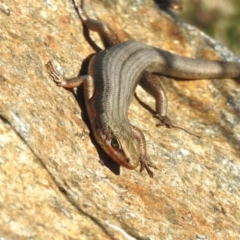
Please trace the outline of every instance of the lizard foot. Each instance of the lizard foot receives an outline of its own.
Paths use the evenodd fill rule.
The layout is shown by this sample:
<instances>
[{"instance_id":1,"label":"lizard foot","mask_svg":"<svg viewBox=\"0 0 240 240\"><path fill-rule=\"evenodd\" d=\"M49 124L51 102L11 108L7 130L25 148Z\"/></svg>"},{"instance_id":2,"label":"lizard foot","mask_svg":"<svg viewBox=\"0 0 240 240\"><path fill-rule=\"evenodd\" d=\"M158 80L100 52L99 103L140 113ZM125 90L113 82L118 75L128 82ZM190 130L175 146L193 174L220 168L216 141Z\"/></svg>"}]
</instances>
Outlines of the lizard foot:
<instances>
[{"instance_id":1,"label":"lizard foot","mask_svg":"<svg viewBox=\"0 0 240 240\"><path fill-rule=\"evenodd\" d=\"M157 167L149 161L146 157L142 156L140 156L140 172L142 172L145 168L147 172L150 177L153 177L154 175L153 171L149 168L151 167L152 168L157 169Z\"/></svg>"},{"instance_id":2,"label":"lizard foot","mask_svg":"<svg viewBox=\"0 0 240 240\"><path fill-rule=\"evenodd\" d=\"M51 61L49 61L46 65L48 71L50 75L54 81L55 82L56 82L58 86L65 86L66 84L66 80L65 76L55 69Z\"/></svg>"},{"instance_id":3,"label":"lizard foot","mask_svg":"<svg viewBox=\"0 0 240 240\"><path fill-rule=\"evenodd\" d=\"M158 114L156 114L156 117L162 122L156 125L159 126L165 125L167 128L172 128L172 126L173 126L171 121L169 117L165 115L166 116L162 116Z\"/></svg>"},{"instance_id":4,"label":"lizard foot","mask_svg":"<svg viewBox=\"0 0 240 240\"><path fill-rule=\"evenodd\" d=\"M190 134L199 138L201 138L201 136L193 132L185 127L175 124L172 123L168 116L164 115L166 116L161 116L158 114L156 114L156 117L162 122L158 124L155 126L160 126L164 125L168 128L176 128L181 129Z\"/></svg>"}]
</instances>

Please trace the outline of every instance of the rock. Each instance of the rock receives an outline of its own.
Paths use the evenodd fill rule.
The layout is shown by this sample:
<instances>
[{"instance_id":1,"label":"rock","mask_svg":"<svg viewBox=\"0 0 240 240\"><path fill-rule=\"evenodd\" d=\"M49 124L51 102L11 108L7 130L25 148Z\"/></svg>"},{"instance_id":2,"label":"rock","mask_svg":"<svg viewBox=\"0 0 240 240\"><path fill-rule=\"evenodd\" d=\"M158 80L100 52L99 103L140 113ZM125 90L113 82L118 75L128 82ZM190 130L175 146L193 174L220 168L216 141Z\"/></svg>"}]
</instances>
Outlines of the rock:
<instances>
[{"instance_id":1,"label":"rock","mask_svg":"<svg viewBox=\"0 0 240 240\"><path fill-rule=\"evenodd\" d=\"M51 79L45 67L48 60L55 60L65 69L67 77L76 76L81 68L82 63L93 51L82 34L82 25L74 9L71 1L34 1L0 4L1 37L0 54L0 114L1 118L0 153L0 236L4 239L192 239L236 239L239 235L240 203L240 160L239 156L240 128L240 87L238 82L230 79L222 80L177 81L168 78L162 79L169 99L169 116L174 123L184 125L203 137L199 139L179 129L168 129L164 127L156 127L158 120L134 98L129 110L130 121L144 132L147 141L148 155L158 168L153 179L147 176L146 172L139 173L138 169L132 171L118 167L109 159L97 145L90 132L81 89L73 92L57 87ZM224 47L196 29L159 10L151 1L101 1L93 0L87 2L86 8L90 16L108 23L117 33L122 40L133 39L188 57L214 59L239 60ZM138 97L154 110L155 100L138 87L137 92ZM100 39L93 32L92 37L100 46ZM100 164L99 158L106 162L107 167Z\"/></svg>"}]
</instances>

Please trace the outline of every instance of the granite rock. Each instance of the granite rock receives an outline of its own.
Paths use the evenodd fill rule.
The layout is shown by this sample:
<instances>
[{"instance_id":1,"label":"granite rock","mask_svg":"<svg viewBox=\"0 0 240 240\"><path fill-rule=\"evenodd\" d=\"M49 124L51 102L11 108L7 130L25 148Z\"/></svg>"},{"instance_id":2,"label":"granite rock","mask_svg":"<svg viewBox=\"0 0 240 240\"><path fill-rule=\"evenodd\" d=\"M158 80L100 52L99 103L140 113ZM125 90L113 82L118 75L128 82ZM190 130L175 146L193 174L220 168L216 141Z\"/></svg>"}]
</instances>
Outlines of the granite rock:
<instances>
[{"instance_id":1,"label":"granite rock","mask_svg":"<svg viewBox=\"0 0 240 240\"><path fill-rule=\"evenodd\" d=\"M169 99L169 116L174 123L183 125L200 135L200 139L179 129L171 129L155 126L158 122L151 111L134 99L129 109L129 120L144 132L147 142L148 155L157 167L154 178L150 178L145 172L120 168L109 159L97 145L90 131L82 96L82 89L70 91L57 87L48 74L45 65L49 60L55 60L64 70L69 77L78 75L80 68L84 72L83 60L94 52L84 37L81 23L74 9L71 1L11 1L0 2L0 54L0 132L0 239L7 239L192 239L240 239L240 155L239 151L240 135L240 84L232 79L216 80L178 81L167 78L159 78L163 83ZM159 10L151 0L129 1L118 0L104 1L91 0L86 3L87 11L91 17L98 18L107 23L114 29L122 40L133 39L188 57L240 61L223 46L191 26L183 23L175 16ZM153 110L156 101L138 87L137 96ZM101 47L101 42L95 33L91 33L92 38ZM102 166L100 159L104 161L107 166Z\"/></svg>"}]
</instances>

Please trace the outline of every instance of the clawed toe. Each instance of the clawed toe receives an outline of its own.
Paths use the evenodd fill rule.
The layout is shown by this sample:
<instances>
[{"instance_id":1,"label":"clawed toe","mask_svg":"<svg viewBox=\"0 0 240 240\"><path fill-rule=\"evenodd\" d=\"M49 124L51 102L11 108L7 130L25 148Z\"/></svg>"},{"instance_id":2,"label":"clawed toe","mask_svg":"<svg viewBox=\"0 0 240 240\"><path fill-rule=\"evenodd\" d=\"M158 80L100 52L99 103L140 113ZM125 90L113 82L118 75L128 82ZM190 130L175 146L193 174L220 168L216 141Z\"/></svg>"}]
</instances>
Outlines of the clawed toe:
<instances>
[{"instance_id":1,"label":"clawed toe","mask_svg":"<svg viewBox=\"0 0 240 240\"><path fill-rule=\"evenodd\" d=\"M153 177L154 175L153 171L150 169L150 167L156 169L158 168L147 159L141 158L140 159L140 165L141 163L140 168L140 172L142 172L145 168L147 172L150 177Z\"/></svg>"},{"instance_id":2,"label":"clawed toe","mask_svg":"<svg viewBox=\"0 0 240 240\"><path fill-rule=\"evenodd\" d=\"M50 75L54 81L55 82L56 82L58 86L62 86L63 81L64 83L65 78L63 74L59 73L60 72L56 70L53 65L51 61L49 61L46 65L48 71Z\"/></svg>"},{"instance_id":3,"label":"clawed toe","mask_svg":"<svg viewBox=\"0 0 240 240\"><path fill-rule=\"evenodd\" d=\"M160 126L164 125L169 128L173 127L172 126L172 123L168 116L164 115L166 116L161 116L158 114L156 114L156 117L162 122L156 125L159 126Z\"/></svg>"}]
</instances>

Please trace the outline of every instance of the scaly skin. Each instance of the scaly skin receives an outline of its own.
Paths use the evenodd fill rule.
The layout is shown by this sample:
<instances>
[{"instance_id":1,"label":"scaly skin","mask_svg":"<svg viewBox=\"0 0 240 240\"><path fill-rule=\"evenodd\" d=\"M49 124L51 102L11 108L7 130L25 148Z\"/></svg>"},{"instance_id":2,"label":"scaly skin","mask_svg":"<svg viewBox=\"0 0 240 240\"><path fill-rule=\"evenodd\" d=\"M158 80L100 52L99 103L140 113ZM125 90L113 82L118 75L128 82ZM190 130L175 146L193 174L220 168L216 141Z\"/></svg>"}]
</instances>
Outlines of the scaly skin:
<instances>
[{"instance_id":1,"label":"scaly skin","mask_svg":"<svg viewBox=\"0 0 240 240\"><path fill-rule=\"evenodd\" d=\"M105 24L97 20L90 19L84 10L84 1L78 6L74 0L73 1L74 5L83 24L90 30L98 32L106 48L106 49L95 54L90 61L88 69L88 75L78 77L71 79L67 79L56 71L50 61L47 65L50 73L56 83L65 88L73 88L83 84L86 107L92 130L95 138L98 143L111 158L120 165L130 169L134 169L140 164L141 166L140 171L145 169L152 178L153 173L150 167L156 168L148 159L147 155L145 139L143 133L137 128L129 123L128 116L128 110L132 95L134 94L136 86L139 84L148 92L154 96L156 100L156 114L160 121L168 127L181 127L173 124L167 115L167 99L164 91L159 81L152 73L156 73L176 78L191 80L205 78L240 78L240 64L233 62L202 60L193 59L179 56L157 48L152 47L136 41L131 41L121 42L115 33Z\"/></svg>"}]
</instances>

